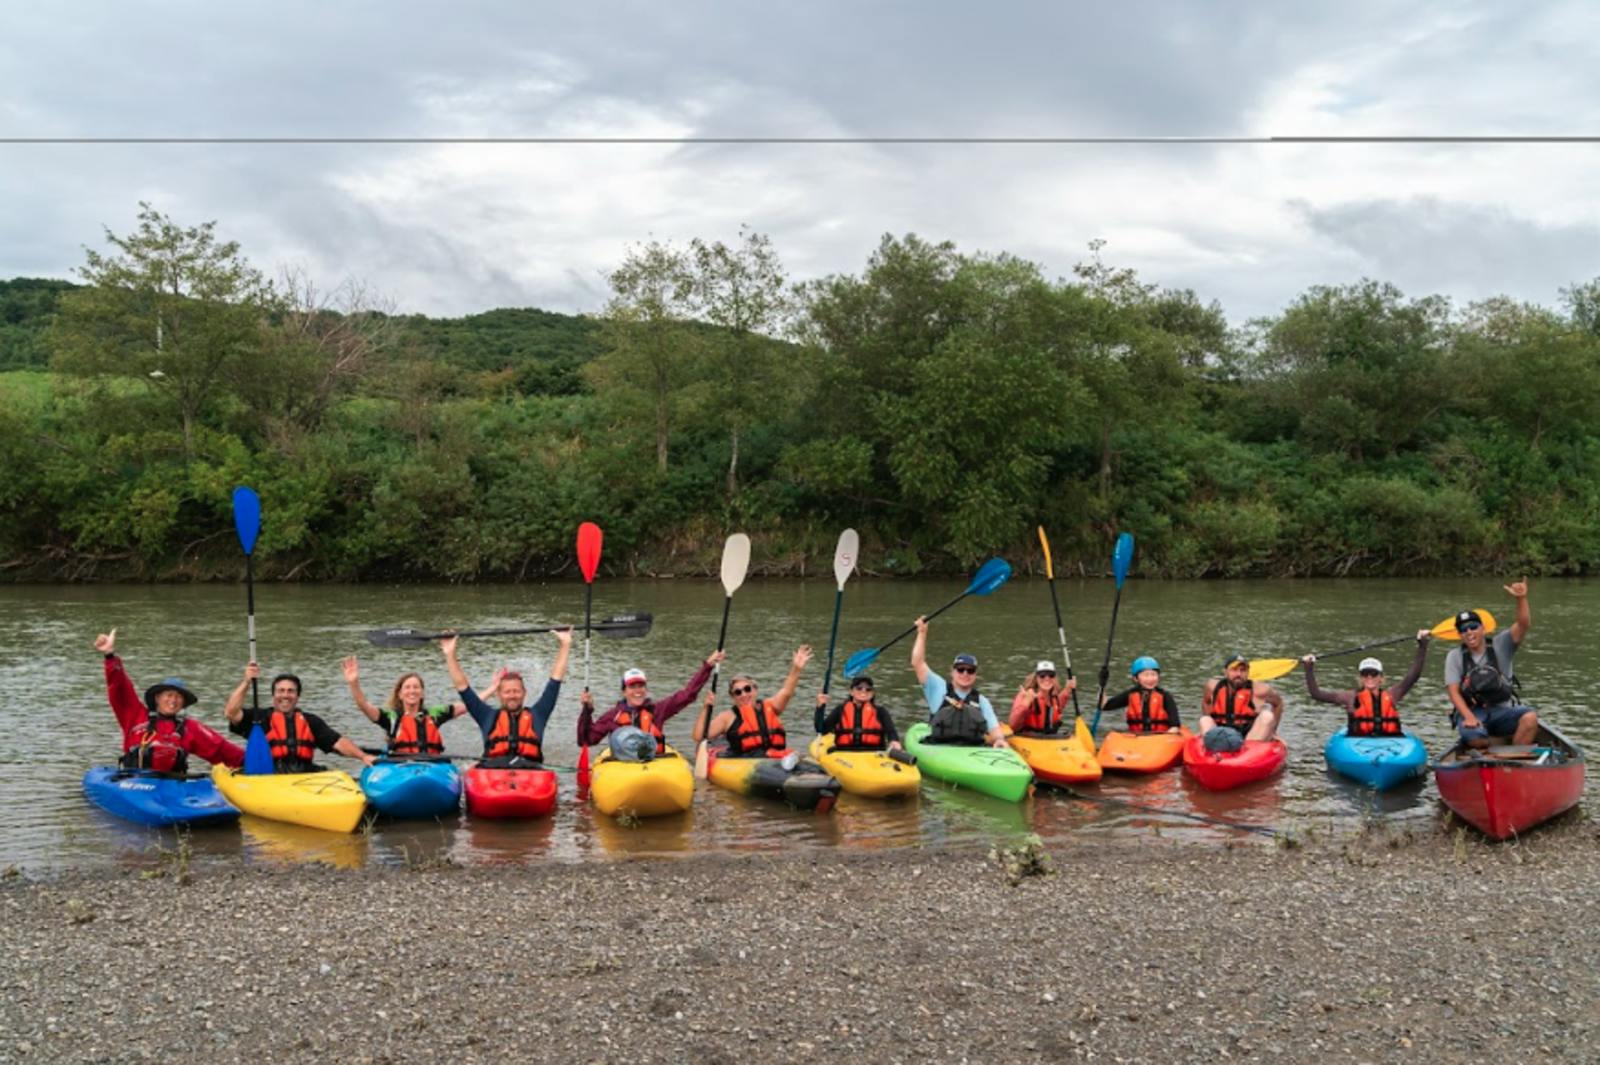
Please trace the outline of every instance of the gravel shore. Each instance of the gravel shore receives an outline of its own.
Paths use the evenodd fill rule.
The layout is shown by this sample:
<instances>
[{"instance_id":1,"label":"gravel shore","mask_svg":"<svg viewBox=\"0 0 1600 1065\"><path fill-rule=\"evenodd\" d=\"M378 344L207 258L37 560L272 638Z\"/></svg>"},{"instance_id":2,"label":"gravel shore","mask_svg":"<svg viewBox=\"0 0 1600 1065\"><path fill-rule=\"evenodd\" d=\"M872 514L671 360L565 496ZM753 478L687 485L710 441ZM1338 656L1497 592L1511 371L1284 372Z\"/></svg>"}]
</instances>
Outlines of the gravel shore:
<instances>
[{"instance_id":1,"label":"gravel shore","mask_svg":"<svg viewBox=\"0 0 1600 1065\"><path fill-rule=\"evenodd\" d=\"M1512 845L1490 846L1467 833L1369 834L1349 843L1204 849L1163 843L1080 844L1032 854L902 850L874 854L632 861L583 866L338 870L298 868L201 873L66 874L41 883L8 878L0 897L12 944L0 959L0 1060L407 1061L918 1061L1341 1061L1596 1060L1600 1052L1600 925L1594 920L1600 829L1575 819Z\"/></svg>"}]
</instances>

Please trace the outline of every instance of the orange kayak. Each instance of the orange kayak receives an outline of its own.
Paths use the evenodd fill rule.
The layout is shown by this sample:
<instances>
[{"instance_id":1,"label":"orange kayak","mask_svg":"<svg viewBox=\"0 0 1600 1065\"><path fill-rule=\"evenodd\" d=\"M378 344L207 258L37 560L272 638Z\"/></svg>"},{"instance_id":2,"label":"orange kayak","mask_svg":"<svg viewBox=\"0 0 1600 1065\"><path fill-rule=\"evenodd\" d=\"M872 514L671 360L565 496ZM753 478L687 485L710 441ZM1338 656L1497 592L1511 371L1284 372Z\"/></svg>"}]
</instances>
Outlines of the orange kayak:
<instances>
[{"instance_id":1,"label":"orange kayak","mask_svg":"<svg viewBox=\"0 0 1600 1065\"><path fill-rule=\"evenodd\" d=\"M1022 757L1037 779L1044 782L1066 786L1098 782L1102 775L1102 768L1095 756L1095 746L1088 726L1080 716L1076 720L1071 734L1011 733L1007 736L1009 744Z\"/></svg>"},{"instance_id":2,"label":"orange kayak","mask_svg":"<svg viewBox=\"0 0 1600 1065\"><path fill-rule=\"evenodd\" d=\"M1132 733L1116 730L1105 736L1098 755L1099 763L1104 770L1128 773L1157 773L1172 767L1181 761L1184 743L1190 734L1189 730L1185 727L1176 732L1156 733Z\"/></svg>"}]
</instances>

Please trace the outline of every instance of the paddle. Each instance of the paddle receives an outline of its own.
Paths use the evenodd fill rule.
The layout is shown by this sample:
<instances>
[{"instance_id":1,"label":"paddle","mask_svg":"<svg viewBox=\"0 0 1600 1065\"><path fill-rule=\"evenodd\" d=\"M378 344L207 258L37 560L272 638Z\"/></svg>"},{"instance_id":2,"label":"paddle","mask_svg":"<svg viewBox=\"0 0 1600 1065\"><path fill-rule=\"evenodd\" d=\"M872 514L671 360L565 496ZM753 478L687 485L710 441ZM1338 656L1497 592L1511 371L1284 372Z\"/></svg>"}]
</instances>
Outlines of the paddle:
<instances>
[{"instance_id":1,"label":"paddle","mask_svg":"<svg viewBox=\"0 0 1600 1065\"><path fill-rule=\"evenodd\" d=\"M1102 714L1105 690L1109 679L1109 667L1121 596L1134 548L1134 539L1131 533L1123 532L1118 537L1115 543L1113 555L1113 569L1116 588L1105 656L1098 675L1098 691L1096 701L1096 712L1091 725L1091 737L1097 735L1098 725Z\"/></svg>"},{"instance_id":2,"label":"paddle","mask_svg":"<svg viewBox=\"0 0 1600 1065\"><path fill-rule=\"evenodd\" d=\"M724 649L732 598L735 591L742 585L748 569L751 547L749 537L742 533L734 533L727 538L721 565L721 580L726 593L717 646L719 652ZM708 775L708 741L704 737L696 749L695 774L698 779L706 779ZM710 709L708 705L702 712L701 731L703 738L709 727ZM710 692L716 693L721 662L714 667Z\"/></svg>"},{"instance_id":3,"label":"paddle","mask_svg":"<svg viewBox=\"0 0 1600 1065\"><path fill-rule=\"evenodd\" d=\"M987 596L1006 582L1011 574L1011 566L1002 559L994 558L985 563L975 574L966 589L953 599L925 617L929 622L970 595ZM879 647L861 650L851 655L846 661L843 672L846 679L852 678L868 668L883 652L916 631L915 624Z\"/></svg>"},{"instance_id":4,"label":"paddle","mask_svg":"<svg viewBox=\"0 0 1600 1065\"><path fill-rule=\"evenodd\" d=\"M592 597L593 583L600 559L603 539L602 530L593 522L584 522L578 528L576 548L581 573L585 581L584 672L584 684L583 691L586 696L590 693L590 678L592 615ZM588 744L582 744L578 762L578 786L581 799L586 796L590 780L590 760Z\"/></svg>"},{"instance_id":5,"label":"paddle","mask_svg":"<svg viewBox=\"0 0 1600 1065\"><path fill-rule=\"evenodd\" d=\"M426 631L407 628L398 628L366 631L365 637L374 645L387 648L404 648L420 646L431 641L451 637L479 637L547 633L573 627L569 625L548 625L542 626L479 630L457 632L443 631ZM612 638L641 638L649 633L653 624L653 615L643 612L635 612L606 618L587 627L604 636Z\"/></svg>"},{"instance_id":6,"label":"paddle","mask_svg":"<svg viewBox=\"0 0 1600 1065\"><path fill-rule=\"evenodd\" d=\"M1302 664L1299 658L1276 658L1252 661L1250 667L1250 677L1254 680L1269 681L1283 677ZM1416 638L1413 634L1363 644L1330 652L1316 654L1315 658L1322 659L1348 655L1371 649L1402 643ZM1436 624L1430 631L1435 638L1458 640L1459 636L1455 628L1455 616L1453 615ZM1483 620L1485 633L1493 633L1496 628L1496 621L1487 610L1478 610L1478 614Z\"/></svg>"},{"instance_id":7,"label":"paddle","mask_svg":"<svg viewBox=\"0 0 1600 1065\"><path fill-rule=\"evenodd\" d=\"M839 537L834 558L834 571L837 587L822 693L826 696L829 692L837 639L837 635L842 605L842 598L844 587L854 568L859 552L859 538L855 529L845 529Z\"/></svg>"},{"instance_id":8,"label":"paddle","mask_svg":"<svg viewBox=\"0 0 1600 1065\"><path fill-rule=\"evenodd\" d=\"M1052 554L1045 530L1041 524L1037 529L1043 552L1047 575L1047 579L1058 632L1058 637L1068 680L1073 680L1074 676L1068 648L1065 640L1064 627L1054 580ZM1075 685L1072 691L1072 696L1075 718L1082 717Z\"/></svg>"},{"instance_id":9,"label":"paddle","mask_svg":"<svg viewBox=\"0 0 1600 1065\"><path fill-rule=\"evenodd\" d=\"M257 653L253 593L253 552L260 530L261 513L259 497L251 487L238 486L232 494L233 515L238 540L246 558L247 602L247 629L249 662L257 663ZM251 729L246 746L243 770L248 775L271 774L274 770L270 747L258 722ZM259 713L258 680L251 679L251 699L253 715Z\"/></svg>"}]
</instances>

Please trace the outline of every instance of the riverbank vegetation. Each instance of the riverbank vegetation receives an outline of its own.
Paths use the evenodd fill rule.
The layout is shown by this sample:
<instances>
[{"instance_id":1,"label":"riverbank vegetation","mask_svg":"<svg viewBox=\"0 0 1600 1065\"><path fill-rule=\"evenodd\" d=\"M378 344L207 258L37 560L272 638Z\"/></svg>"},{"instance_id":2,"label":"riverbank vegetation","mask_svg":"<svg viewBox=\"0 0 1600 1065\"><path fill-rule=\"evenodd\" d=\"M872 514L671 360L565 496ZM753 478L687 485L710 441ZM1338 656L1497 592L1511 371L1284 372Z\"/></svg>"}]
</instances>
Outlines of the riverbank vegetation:
<instances>
[{"instance_id":1,"label":"riverbank vegetation","mask_svg":"<svg viewBox=\"0 0 1600 1065\"><path fill-rule=\"evenodd\" d=\"M1236 325L1200 293L1165 288L1106 262L1098 242L1066 279L1004 253L970 251L913 236L885 236L858 272L794 283L766 236L635 246L611 275L611 300L589 317L510 308L448 321L401 313L352 282L328 293L293 273L270 279L211 223L187 226L144 206L136 229L87 254L79 284L27 279L0 282L0 574L6 579L204 579L238 572L227 501L235 483L256 486L265 511L256 572L284 579L531 579L571 573L572 531L585 519L605 527L609 571L685 575L714 572L724 534L742 528L755 537L757 573L826 573L838 529L859 528L867 574L953 573L992 553L1026 566L1043 522L1064 571L1103 572L1118 530L1137 534L1136 574L1173 577L1501 572L1590 573L1600 561L1600 281L1575 284L1541 307L1498 298L1460 307L1372 280L1311 288L1271 318Z\"/></svg>"}]
</instances>

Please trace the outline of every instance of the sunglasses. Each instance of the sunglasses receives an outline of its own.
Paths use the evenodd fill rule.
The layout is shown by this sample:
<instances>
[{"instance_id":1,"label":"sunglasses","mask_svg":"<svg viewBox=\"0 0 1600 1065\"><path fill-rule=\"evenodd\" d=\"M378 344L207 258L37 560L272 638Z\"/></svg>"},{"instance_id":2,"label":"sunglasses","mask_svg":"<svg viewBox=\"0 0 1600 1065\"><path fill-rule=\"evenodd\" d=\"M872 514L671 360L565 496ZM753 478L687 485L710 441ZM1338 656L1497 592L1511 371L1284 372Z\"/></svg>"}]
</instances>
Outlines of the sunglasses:
<instances>
[{"instance_id":1,"label":"sunglasses","mask_svg":"<svg viewBox=\"0 0 1600 1065\"><path fill-rule=\"evenodd\" d=\"M874 685L867 683L858 683L851 686L853 690L871 691L874 690Z\"/></svg>"},{"instance_id":2,"label":"sunglasses","mask_svg":"<svg viewBox=\"0 0 1600 1065\"><path fill-rule=\"evenodd\" d=\"M757 688L753 685L730 688L730 695L736 697L755 692Z\"/></svg>"},{"instance_id":3,"label":"sunglasses","mask_svg":"<svg viewBox=\"0 0 1600 1065\"><path fill-rule=\"evenodd\" d=\"M1365 677L1374 677L1383 675L1381 670L1364 669L1359 671L1360 676Z\"/></svg>"},{"instance_id":4,"label":"sunglasses","mask_svg":"<svg viewBox=\"0 0 1600 1065\"><path fill-rule=\"evenodd\" d=\"M1053 671L1040 671L1036 675L1041 678L1048 678L1052 679L1056 677L1057 674Z\"/></svg>"},{"instance_id":5,"label":"sunglasses","mask_svg":"<svg viewBox=\"0 0 1600 1065\"><path fill-rule=\"evenodd\" d=\"M971 675L977 672L976 667L962 665L954 667L953 672L960 674L966 674Z\"/></svg>"},{"instance_id":6,"label":"sunglasses","mask_svg":"<svg viewBox=\"0 0 1600 1065\"><path fill-rule=\"evenodd\" d=\"M1481 629L1483 626L1477 622L1470 622L1458 626L1458 630L1462 632L1473 631Z\"/></svg>"}]
</instances>

